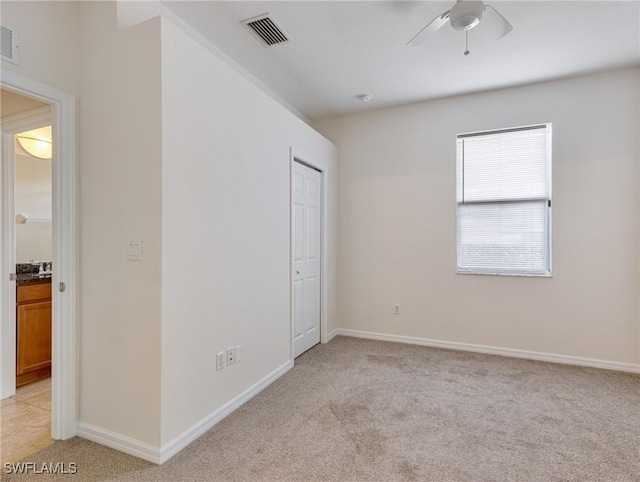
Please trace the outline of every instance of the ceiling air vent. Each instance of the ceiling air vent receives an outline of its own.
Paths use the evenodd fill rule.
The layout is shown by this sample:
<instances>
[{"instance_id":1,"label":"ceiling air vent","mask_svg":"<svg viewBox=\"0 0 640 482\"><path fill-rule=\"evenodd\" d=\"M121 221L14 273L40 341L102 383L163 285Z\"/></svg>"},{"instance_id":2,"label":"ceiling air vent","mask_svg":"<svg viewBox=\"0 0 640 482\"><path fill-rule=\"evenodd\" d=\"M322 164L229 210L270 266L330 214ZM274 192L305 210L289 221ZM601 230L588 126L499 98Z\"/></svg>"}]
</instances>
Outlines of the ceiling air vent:
<instances>
[{"instance_id":1,"label":"ceiling air vent","mask_svg":"<svg viewBox=\"0 0 640 482\"><path fill-rule=\"evenodd\" d=\"M19 57L17 31L9 27L3 25L0 26L1 42L0 46L1 48L1 59L19 66Z\"/></svg>"},{"instance_id":2,"label":"ceiling air vent","mask_svg":"<svg viewBox=\"0 0 640 482\"><path fill-rule=\"evenodd\" d=\"M273 19L268 13L267 13L262 15L245 20L241 22L243 24L268 47L288 41L291 39L284 31Z\"/></svg>"}]
</instances>

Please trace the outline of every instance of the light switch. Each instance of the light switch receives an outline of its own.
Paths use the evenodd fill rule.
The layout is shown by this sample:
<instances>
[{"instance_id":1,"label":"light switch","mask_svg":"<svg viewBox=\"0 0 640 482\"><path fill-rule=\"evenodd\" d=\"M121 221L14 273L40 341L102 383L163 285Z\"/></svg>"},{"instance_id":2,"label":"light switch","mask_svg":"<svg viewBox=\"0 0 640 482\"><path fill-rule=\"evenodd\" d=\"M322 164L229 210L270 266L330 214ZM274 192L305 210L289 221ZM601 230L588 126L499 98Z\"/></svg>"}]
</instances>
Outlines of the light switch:
<instances>
[{"instance_id":1,"label":"light switch","mask_svg":"<svg viewBox=\"0 0 640 482\"><path fill-rule=\"evenodd\" d=\"M128 241L127 252L127 261L136 261L141 262L143 258L142 247L143 243L142 240L136 239L131 239Z\"/></svg>"}]
</instances>

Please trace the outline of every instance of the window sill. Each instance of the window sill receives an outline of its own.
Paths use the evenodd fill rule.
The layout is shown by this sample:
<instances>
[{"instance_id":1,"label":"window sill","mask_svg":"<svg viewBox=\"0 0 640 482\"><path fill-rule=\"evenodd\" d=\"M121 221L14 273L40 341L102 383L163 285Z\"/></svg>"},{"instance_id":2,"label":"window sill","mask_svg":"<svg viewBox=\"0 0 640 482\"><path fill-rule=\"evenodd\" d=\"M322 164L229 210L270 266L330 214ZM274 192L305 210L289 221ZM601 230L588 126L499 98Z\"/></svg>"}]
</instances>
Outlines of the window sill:
<instances>
[{"instance_id":1,"label":"window sill","mask_svg":"<svg viewBox=\"0 0 640 482\"><path fill-rule=\"evenodd\" d=\"M532 273L507 273L487 272L475 271L471 272L463 271L457 271L456 274L463 275L472 275L495 276L523 277L546 278L551 278L553 277L551 273L534 274Z\"/></svg>"}]
</instances>

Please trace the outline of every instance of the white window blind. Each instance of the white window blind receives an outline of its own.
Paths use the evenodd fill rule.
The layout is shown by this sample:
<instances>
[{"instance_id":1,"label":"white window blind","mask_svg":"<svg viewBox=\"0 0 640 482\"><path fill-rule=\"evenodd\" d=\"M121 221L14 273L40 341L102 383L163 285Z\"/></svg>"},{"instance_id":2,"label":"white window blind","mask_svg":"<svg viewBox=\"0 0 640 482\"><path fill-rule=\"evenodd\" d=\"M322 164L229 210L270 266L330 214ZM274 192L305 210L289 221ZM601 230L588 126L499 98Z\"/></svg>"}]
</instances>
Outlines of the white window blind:
<instances>
[{"instance_id":1,"label":"white window blind","mask_svg":"<svg viewBox=\"0 0 640 482\"><path fill-rule=\"evenodd\" d=\"M551 275L551 125L541 125L481 133L459 135L457 141L457 255L458 273L532 275Z\"/></svg>"}]
</instances>

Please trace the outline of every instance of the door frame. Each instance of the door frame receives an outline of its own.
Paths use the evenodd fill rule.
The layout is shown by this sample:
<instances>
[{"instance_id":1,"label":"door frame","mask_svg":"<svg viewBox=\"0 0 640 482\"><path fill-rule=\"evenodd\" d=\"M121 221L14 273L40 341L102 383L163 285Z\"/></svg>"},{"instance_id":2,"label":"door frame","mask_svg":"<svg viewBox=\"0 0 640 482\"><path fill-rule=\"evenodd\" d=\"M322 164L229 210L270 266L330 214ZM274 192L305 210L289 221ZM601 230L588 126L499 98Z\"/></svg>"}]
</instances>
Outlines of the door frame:
<instances>
[{"instance_id":1,"label":"door frame","mask_svg":"<svg viewBox=\"0 0 640 482\"><path fill-rule=\"evenodd\" d=\"M321 280L320 287L320 343L327 343L327 325L328 307L327 300L328 286L327 282L328 258L328 242L327 238L328 228L327 221L328 203L328 195L325 169L318 163L310 162L309 157L300 154L291 147L290 151L289 174L289 225L290 229L289 264L290 327L290 361L294 363L294 338L293 279L292 275L293 263L293 244L294 240L292 207L293 167L295 162L320 172L321 176L320 227L320 276Z\"/></svg>"},{"instance_id":2,"label":"door frame","mask_svg":"<svg viewBox=\"0 0 640 482\"><path fill-rule=\"evenodd\" d=\"M3 89L47 103L51 108L51 122L54 142L52 164L52 230L53 246L52 305L52 407L51 436L55 439L67 439L77 435L78 413L78 378L77 305L78 286L77 264L77 181L76 96L72 94L21 75L9 70L3 70L0 85ZM15 290L15 281L10 281L8 275L14 268L3 263L0 278L0 292L2 296L2 306L6 303L6 295L9 290ZM4 348L7 344L7 323L0 323L0 342ZM5 214L3 222L13 222L13 215L8 221ZM3 180L3 189L7 184L7 179ZM6 366L2 362L3 374ZM3 362L5 356L3 348ZM15 345L13 351L15 358Z\"/></svg>"}]
</instances>

